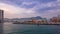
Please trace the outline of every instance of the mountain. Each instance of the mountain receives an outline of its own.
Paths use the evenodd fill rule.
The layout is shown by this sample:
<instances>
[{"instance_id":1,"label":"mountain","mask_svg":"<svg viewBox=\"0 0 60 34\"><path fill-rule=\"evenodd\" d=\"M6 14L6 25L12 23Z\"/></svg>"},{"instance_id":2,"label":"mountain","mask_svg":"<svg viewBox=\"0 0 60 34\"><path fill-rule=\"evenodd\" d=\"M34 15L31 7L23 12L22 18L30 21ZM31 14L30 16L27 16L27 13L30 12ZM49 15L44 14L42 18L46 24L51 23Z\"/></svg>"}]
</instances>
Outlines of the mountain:
<instances>
[{"instance_id":1,"label":"mountain","mask_svg":"<svg viewBox=\"0 0 60 34\"><path fill-rule=\"evenodd\" d=\"M39 20L37 19L42 19L42 17L38 16L36 17L26 18L22 18L19 20L30 20L34 19Z\"/></svg>"},{"instance_id":2,"label":"mountain","mask_svg":"<svg viewBox=\"0 0 60 34\"><path fill-rule=\"evenodd\" d=\"M38 16L36 17L31 17L34 19L38 19L36 20L41 19L43 18L39 16Z\"/></svg>"},{"instance_id":3,"label":"mountain","mask_svg":"<svg viewBox=\"0 0 60 34\"><path fill-rule=\"evenodd\" d=\"M26 18L16 18L10 19L8 20L8 17L7 20L7 21L13 21L17 20L18 21L24 20L24 21L28 20L37 19L35 20L42 19L42 17L38 16L34 17ZM5 18L5 20L6 20L6 19Z\"/></svg>"}]
</instances>

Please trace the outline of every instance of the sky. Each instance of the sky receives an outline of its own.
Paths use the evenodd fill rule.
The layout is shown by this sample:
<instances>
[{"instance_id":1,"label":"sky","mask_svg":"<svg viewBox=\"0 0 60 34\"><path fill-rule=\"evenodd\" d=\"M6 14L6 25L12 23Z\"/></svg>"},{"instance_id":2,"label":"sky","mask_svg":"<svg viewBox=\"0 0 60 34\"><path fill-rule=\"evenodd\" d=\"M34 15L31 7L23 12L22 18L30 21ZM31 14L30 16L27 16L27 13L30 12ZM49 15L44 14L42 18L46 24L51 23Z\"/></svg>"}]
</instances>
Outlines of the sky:
<instances>
[{"instance_id":1,"label":"sky","mask_svg":"<svg viewBox=\"0 0 60 34\"><path fill-rule=\"evenodd\" d=\"M54 16L60 15L60 0L0 0L0 9L3 10L4 10L4 17L7 18L26 18L31 17L40 16L46 18L50 18Z\"/></svg>"}]
</instances>

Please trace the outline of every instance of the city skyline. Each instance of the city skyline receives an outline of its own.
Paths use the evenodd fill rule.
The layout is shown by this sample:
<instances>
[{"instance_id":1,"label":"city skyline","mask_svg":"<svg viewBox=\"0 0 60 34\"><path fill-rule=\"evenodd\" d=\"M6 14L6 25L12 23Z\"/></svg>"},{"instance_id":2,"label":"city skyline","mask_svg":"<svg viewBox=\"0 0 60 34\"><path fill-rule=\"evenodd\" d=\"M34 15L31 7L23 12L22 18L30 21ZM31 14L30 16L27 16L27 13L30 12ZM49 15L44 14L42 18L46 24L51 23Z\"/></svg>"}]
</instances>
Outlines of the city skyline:
<instances>
[{"instance_id":1,"label":"city skyline","mask_svg":"<svg viewBox=\"0 0 60 34\"><path fill-rule=\"evenodd\" d=\"M54 16L60 15L60 0L44 0L46 1L42 0L0 0L0 9L4 10L4 14L5 16L3 17L8 18L25 18L30 17L39 16L47 18L50 18Z\"/></svg>"}]
</instances>

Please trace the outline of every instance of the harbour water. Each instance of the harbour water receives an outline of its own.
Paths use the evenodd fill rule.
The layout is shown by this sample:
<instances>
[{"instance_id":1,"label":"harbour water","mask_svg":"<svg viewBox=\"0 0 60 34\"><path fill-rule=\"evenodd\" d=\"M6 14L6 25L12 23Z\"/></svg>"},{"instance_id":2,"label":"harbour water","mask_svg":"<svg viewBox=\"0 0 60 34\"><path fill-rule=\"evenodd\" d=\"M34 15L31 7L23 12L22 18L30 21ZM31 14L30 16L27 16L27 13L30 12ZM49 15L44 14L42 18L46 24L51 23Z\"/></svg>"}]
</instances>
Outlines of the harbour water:
<instances>
[{"instance_id":1,"label":"harbour water","mask_svg":"<svg viewBox=\"0 0 60 34\"><path fill-rule=\"evenodd\" d=\"M8 23L4 23L4 28L3 26L4 34L60 34L60 25L30 25L26 24L28 25L24 24L16 24Z\"/></svg>"}]
</instances>

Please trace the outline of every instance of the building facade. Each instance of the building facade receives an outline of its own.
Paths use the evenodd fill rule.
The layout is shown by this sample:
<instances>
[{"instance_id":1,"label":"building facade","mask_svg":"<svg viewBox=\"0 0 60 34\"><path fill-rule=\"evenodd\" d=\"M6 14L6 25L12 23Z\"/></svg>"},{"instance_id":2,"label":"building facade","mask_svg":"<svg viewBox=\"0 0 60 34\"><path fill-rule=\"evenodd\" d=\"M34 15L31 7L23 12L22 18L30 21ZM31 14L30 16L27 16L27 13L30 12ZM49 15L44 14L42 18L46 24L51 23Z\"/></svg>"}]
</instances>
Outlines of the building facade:
<instances>
[{"instance_id":1,"label":"building facade","mask_svg":"<svg viewBox=\"0 0 60 34\"><path fill-rule=\"evenodd\" d=\"M3 17L4 19L3 12L5 11L1 10L0 11L0 23L4 22L3 21Z\"/></svg>"}]
</instances>

